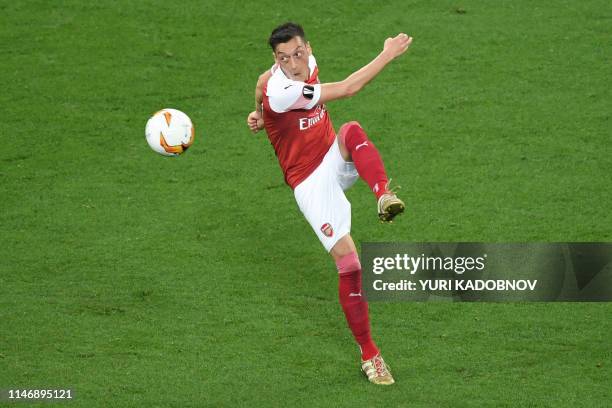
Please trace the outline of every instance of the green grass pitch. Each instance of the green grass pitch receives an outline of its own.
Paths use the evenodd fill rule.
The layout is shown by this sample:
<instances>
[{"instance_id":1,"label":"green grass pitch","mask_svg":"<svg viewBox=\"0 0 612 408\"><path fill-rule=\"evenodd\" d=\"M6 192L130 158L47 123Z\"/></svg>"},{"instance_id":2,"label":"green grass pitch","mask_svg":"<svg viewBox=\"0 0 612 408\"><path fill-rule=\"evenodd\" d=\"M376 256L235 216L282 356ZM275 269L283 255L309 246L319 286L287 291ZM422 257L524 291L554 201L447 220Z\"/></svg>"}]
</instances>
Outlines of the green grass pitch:
<instances>
[{"instance_id":1,"label":"green grass pitch","mask_svg":"<svg viewBox=\"0 0 612 408\"><path fill-rule=\"evenodd\" d=\"M1 108L0 191L0 388L72 387L76 393L70 407L334 406L497 407L599 407L611 404L612 350L612 305L608 303L471 304L423 303L371 303L372 331L396 377L397 385L382 389L368 384L358 369L358 354L337 301L337 276L333 264L300 214L264 133L252 136L245 127L257 77L273 63L266 39L274 26L290 19L303 23L326 82L340 80L369 61L380 51L385 38L403 31L414 37L413 47L354 98L328 104L335 125L358 119L378 146L409 210L393 225L378 224L374 200L362 181L348 193L353 206L353 235L356 241L442 241L539 242L612 240L612 175L611 102L612 8L609 1L484 1L304 2L289 4L265 0L251 3L218 1L139 2L21 1L0 3ZM170 106L187 112L196 124L196 143L184 156L171 160L154 154L144 142L144 125L151 112Z\"/></svg>"}]
</instances>

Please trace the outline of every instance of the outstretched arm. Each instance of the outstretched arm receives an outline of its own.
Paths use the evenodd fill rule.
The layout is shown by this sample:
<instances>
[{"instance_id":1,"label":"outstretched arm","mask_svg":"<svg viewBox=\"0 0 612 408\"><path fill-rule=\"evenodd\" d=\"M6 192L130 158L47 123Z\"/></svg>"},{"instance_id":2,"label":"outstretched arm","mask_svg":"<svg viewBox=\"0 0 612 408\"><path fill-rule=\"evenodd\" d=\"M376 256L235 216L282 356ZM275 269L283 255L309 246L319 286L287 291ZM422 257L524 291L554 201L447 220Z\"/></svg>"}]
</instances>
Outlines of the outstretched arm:
<instances>
[{"instance_id":1,"label":"outstretched arm","mask_svg":"<svg viewBox=\"0 0 612 408\"><path fill-rule=\"evenodd\" d=\"M321 95L318 103L322 104L334 100L353 96L362 89L383 70L384 67L394 59L405 53L412 42L412 37L402 33L393 38L387 38L384 44L383 51L368 64L352 74L343 81L323 84L321 86Z\"/></svg>"},{"instance_id":2,"label":"outstretched arm","mask_svg":"<svg viewBox=\"0 0 612 408\"><path fill-rule=\"evenodd\" d=\"M259 77L255 92L256 109L248 115L247 120L247 124L250 129L253 133L256 133L264 128L263 111L262 105L263 101L263 89L264 85L271 75L270 71L267 71Z\"/></svg>"}]
</instances>

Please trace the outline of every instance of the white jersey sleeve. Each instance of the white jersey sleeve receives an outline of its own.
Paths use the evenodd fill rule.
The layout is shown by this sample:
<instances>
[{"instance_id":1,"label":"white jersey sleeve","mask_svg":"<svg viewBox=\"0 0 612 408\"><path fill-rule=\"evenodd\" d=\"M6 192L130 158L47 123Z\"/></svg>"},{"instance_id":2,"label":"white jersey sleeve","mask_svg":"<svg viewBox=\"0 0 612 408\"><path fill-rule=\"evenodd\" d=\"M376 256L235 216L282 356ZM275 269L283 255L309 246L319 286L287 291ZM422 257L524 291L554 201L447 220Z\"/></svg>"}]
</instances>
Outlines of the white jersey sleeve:
<instances>
[{"instance_id":1,"label":"white jersey sleeve","mask_svg":"<svg viewBox=\"0 0 612 408\"><path fill-rule=\"evenodd\" d=\"M317 105L320 98L321 88L321 84L308 84L303 82L295 81L286 78L281 69L277 68L269 79L266 92L269 99L270 107L273 111L280 113L298 109L310 109Z\"/></svg>"}]
</instances>

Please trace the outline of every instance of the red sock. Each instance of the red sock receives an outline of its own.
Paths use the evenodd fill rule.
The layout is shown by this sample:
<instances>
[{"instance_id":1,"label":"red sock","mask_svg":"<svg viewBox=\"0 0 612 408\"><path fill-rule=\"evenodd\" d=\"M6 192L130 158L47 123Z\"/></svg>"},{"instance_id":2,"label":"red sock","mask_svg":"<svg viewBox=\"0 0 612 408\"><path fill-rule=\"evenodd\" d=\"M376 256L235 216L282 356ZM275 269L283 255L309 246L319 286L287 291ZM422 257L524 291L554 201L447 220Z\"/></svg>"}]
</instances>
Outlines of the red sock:
<instances>
[{"instance_id":1,"label":"red sock","mask_svg":"<svg viewBox=\"0 0 612 408\"><path fill-rule=\"evenodd\" d=\"M339 136L349 151L358 173L363 180L368 184L376 196L377 199L386 192L388 180L382 159L374 144L370 141L358 122L353 121L345 124L339 129Z\"/></svg>"},{"instance_id":2,"label":"red sock","mask_svg":"<svg viewBox=\"0 0 612 408\"><path fill-rule=\"evenodd\" d=\"M339 296L340 302L350 328L361 349L361 357L363 361L368 360L377 355L379 351L371 337L368 310L368 303L364 299L361 284L361 266L357 254L353 252L336 261L339 274Z\"/></svg>"}]
</instances>

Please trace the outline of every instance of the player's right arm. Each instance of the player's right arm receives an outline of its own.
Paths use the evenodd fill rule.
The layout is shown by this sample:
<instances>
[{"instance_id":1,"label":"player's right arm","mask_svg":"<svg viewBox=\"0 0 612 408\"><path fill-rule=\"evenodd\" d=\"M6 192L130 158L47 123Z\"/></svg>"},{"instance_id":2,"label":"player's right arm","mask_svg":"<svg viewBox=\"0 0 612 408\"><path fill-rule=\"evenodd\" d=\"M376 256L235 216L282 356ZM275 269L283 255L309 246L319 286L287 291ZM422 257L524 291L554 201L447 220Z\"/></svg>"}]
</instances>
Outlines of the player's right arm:
<instances>
[{"instance_id":1,"label":"player's right arm","mask_svg":"<svg viewBox=\"0 0 612 408\"><path fill-rule=\"evenodd\" d=\"M330 101L354 96L382 71L386 65L396 58L405 53L412 42L412 37L402 33L393 38L387 38L384 44L383 51L375 58L371 62L349 76L345 80L338 82L321 84L320 93L319 104L323 104Z\"/></svg>"},{"instance_id":2,"label":"player's right arm","mask_svg":"<svg viewBox=\"0 0 612 408\"><path fill-rule=\"evenodd\" d=\"M256 110L250 113L247 118L247 124L250 129L253 133L256 133L264 128L263 109L262 105L263 101L263 89L266 82L267 82L271 75L270 71L268 71L259 76L255 92L255 102Z\"/></svg>"}]
</instances>

